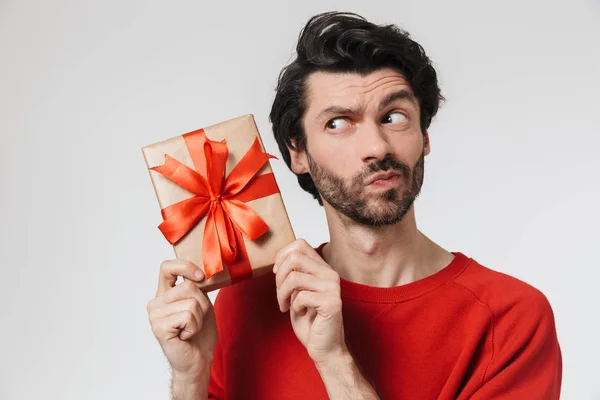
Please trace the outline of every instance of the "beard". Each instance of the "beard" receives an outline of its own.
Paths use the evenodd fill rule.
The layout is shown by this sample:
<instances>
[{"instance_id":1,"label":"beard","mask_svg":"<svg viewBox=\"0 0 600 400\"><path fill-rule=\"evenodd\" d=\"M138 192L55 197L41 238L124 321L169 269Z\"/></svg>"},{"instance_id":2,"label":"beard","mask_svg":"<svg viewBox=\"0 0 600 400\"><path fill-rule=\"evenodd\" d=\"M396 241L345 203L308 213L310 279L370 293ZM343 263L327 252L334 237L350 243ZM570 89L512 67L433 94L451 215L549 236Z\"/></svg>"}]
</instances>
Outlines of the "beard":
<instances>
[{"instance_id":1,"label":"beard","mask_svg":"<svg viewBox=\"0 0 600 400\"><path fill-rule=\"evenodd\" d=\"M348 182L327 169L318 165L306 150L311 177L321 197L335 209L359 224L370 226L385 226L394 224L402 220L409 210L420 193L422 187L424 175L424 151L412 168L388 155L384 159L370 164L363 170L351 177ZM380 192L374 192L370 193L364 181L376 172L394 171L399 174L399 182L396 187Z\"/></svg>"}]
</instances>

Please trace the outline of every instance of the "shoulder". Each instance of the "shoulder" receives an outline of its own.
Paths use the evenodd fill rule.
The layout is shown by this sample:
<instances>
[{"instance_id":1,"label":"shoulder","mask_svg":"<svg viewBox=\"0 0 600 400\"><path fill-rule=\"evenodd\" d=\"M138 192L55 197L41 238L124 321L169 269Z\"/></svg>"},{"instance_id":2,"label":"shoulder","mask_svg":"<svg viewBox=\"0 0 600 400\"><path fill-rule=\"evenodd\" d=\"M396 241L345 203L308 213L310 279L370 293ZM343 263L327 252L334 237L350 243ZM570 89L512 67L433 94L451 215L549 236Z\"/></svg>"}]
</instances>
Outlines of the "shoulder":
<instances>
[{"instance_id":1,"label":"shoulder","mask_svg":"<svg viewBox=\"0 0 600 400\"><path fill-rule=\"evenodd\" d=\"M467 292L478 302L489 310L495 329L514 329L515 333L522 332L522 333L540 330L554 330L554 315L550 302L543 292L529 283L512 276L484 266L472 259L468 266L464 271L452 281L454 285Z\"/></svg>"},{"instance_id":2,"label":"shoulder","mask_svg":"<svg viewBox=\"0 0 600 400\"><path fill-rule=\"evenodd\" d=\"M537 288L531 284L512 276L487 267L481 264L475 260L471 259L468 267L463 270L461 274L454 279L454 283L463 287L492 308L503 307L511 307L524 302L533 302L539 305L549 304L545 295Z\"/></svg>"},{"instance_id":3,"label":"shoulder","mask_svg":"<svg viewBox=\"0 0 600 400\"><path fill-rule=\"evenodd\" d=\"M478 303L486 307L490 315L488 331L490 335L489 355L485 364L482 380L483 386L477 391L478 398L495 398L500 395L518 398L530 398L559 399L562 369L562 359L561 350L557 335L553 311L549 301L542 291L528 283L507 274L492 270L471 259L470 263L453 282L460 290L468 291Z\"/></svg>"}]
</instances>

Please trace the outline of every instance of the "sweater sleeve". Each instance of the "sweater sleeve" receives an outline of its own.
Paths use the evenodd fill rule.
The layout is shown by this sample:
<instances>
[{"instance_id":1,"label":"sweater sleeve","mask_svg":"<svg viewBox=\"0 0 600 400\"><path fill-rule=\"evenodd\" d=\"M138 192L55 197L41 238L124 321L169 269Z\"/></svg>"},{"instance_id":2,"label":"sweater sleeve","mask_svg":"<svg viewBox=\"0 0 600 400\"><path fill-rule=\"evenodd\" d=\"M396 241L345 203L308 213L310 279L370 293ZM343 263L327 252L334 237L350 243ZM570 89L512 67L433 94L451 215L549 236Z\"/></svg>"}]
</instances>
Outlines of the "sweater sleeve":
<instances>
[{"instance_id":1,"label":"sweater sleeve","mask_svg":"<svg viewBox=\"0 0 600 400\"><path fill-rule=\"evenodd\" d=\"M492 342L493 350L492 355L484 370L480 387L468 398L472 400L518 399L543 400L559 399L560 395L562 371L562 356L556 333L554 315L549 302L541 292L536 291L530 293L519 301L501 309L492 309L494 332Z\"/></svg>"}]
</instances>

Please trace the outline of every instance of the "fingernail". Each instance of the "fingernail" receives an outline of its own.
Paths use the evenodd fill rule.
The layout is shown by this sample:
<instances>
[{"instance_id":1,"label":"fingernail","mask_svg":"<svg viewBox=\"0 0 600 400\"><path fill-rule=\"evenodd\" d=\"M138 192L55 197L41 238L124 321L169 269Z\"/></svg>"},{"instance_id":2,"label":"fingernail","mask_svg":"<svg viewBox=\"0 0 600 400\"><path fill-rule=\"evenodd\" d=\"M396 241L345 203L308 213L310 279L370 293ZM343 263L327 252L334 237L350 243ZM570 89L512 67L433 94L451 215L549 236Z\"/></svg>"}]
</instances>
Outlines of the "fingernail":
<instances>
[{"instance_id":1,"label":"fingernail","mask_svg":"<svg viewBox=\"0 0 600 400\"><path fill-rule=\"evenodd\" d=\"M273 273L277 273L278 267L277 265L274 265L273 269Z\"/></svg>"},{"instance_id":2,"label":"fingernail","mask_svg":"<svg viewBox=\"0 0 600 400\"><path fill-rule=\"evenodd\" d=\"M194 276L197 280L201 280L204 276L203 272L199 270L196 270L194 274Z\"/></svg>"}]
</instances>

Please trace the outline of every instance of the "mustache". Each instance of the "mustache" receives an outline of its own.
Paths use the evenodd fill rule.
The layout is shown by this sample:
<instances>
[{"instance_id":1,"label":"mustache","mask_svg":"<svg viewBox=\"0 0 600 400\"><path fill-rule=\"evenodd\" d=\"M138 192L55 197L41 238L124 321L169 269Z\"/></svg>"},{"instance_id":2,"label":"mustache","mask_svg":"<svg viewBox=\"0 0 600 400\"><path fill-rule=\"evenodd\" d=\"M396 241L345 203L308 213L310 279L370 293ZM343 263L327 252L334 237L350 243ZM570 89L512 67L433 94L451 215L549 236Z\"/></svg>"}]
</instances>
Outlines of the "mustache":
<instances>
[{"instance_id":1,"label":"mustache","mask_svg":"<svg viewBox=\"0 0 600 400\"><path fill-rule=\"evenodd\" d=\"M394 170L405 176L410 176L411 171L410 167L389 155L383 159L379 161L370 164L365 168L368 169L359 176L360 180L361 180L375 173L380 172L385 172L389 170Z\"/></svg>"}]
</instances>

